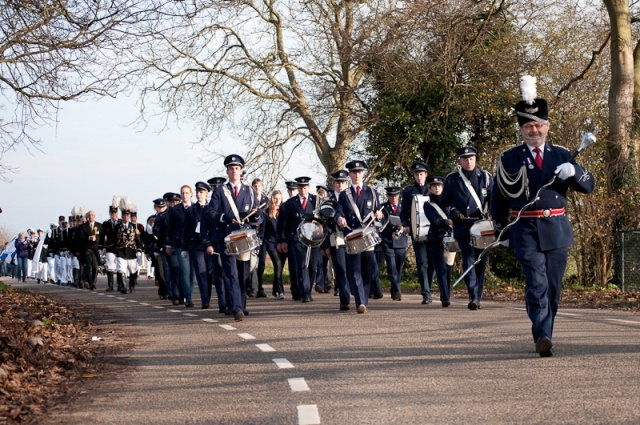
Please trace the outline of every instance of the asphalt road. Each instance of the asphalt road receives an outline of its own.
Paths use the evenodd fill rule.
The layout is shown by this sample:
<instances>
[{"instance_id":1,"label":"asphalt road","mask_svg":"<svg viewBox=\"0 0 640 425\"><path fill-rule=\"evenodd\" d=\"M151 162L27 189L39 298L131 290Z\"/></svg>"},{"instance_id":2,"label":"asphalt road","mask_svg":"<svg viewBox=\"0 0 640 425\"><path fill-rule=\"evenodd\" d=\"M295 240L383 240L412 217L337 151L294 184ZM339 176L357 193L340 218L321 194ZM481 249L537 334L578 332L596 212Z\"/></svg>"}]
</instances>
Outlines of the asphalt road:
<instances>
[{"instance_id":1,"label":"asphalt road","mask_svg":"<svg viewBox=\"0 0 640 425\"><path fill-rule=\"evenodd\" d=\"M141 278L137 293L124 295L103 292L106 284L102 277L95 292L48 285L10 283L17 287L31 289L69 303L87 306L104 316L112 316L114 325L128 326L135 345L116 360L129 366L123 375L99 378L99 386L48 415L46 423L57 424L444 424L473 423L510 424L568 423L640 424L640 315L626 312L561 308L556 321L553 358L541 358L535 353L524 305L484 302L482 311L468 311L464 299L454 299L451 307L443 309L438 302L424 307L420 295L404 295L401 303L389 299L371 300L367 313L338 312L339 300L331 294L314 294L314 302L306 304L290 300L249 299L250 315L238 324L230 317L199 308L199 295L194 295L195 308L175 307L157 298L154 284Z\"/></svg>"}]
</instances>

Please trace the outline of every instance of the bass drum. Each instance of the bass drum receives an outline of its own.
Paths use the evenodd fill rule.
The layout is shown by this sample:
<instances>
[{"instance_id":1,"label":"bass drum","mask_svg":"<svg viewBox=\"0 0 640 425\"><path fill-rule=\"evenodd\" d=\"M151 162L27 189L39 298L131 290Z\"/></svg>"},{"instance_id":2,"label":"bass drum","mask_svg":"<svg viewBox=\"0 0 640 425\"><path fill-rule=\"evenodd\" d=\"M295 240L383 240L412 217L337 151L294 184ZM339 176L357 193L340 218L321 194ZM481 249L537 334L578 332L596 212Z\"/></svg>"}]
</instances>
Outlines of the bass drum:
<instances>
[{"instance_id":1,"label":"bass drum","mask_svg":"<svg viewBox=\"0 0 640 425\"><path fill-rule=\"evenodd\" d=\"M424 212L424 204L429 201L429 197L421 195L414 195L411 206L411 227L413 240L417 242L425 242L429 231L430 224Z\"/></svg>"},{"instance_id":2,"label":"bass drum","mask_svg":"<svg viewBox=\"0 0 640 425\"><path fill-rule=\"evenodd\" d=\"M297 234L300 241L307 247L316 247L321 245L327 236L327 228L325 222L316 218L307 218L300 223L297 230Z\"/></svg>"}]
</instances>

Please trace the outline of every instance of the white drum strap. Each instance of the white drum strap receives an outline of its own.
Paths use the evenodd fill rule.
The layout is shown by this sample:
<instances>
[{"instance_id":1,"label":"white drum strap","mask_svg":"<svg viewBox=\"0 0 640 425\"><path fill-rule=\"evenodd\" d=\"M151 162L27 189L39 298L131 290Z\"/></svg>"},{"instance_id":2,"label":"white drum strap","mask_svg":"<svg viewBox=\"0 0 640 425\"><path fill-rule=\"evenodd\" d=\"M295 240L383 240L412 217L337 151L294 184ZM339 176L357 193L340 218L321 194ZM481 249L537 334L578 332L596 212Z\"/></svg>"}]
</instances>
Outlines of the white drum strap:
<instances>
[{"instance_id":1,"label":"white drum strap","mask_svg":"<svg viewBox=\"0 0 640 425\"><path fill-rule=\"evenodd\" d=\"M351 193L351 188L347 188L345 191L346 195L348 198L351 204L355 214L361 225L362 226L363 225L361 215L357 205L356 204Z\"/></svg>"},{"instance_id":2,"label":"white drum strap","mask_svg":"<svg viewBox=\"0 0 640 425\"><path fill-rule=\"evenodd\" d=\"M471 183L466 177L462 171L462 167L458 166L459 172L459 174L473 198L481 212L485 215L486 215L487 211L487 207L485 204L484 209L479 199L476 192Z\"/></svg>"},{"instance_id":3,"label":"white drum strap","mask_svg":"<svg viewBox=\"0 0 640 425\"><path fill-rule=\"evenodd\" d=\"M226 185L222 186L224 194L227 200L228 201L236 219L240 224L241 222L238 210L234 200L233 199L231 193Z\"/></svg>"},{"instance_id":4,"label":"white drum strap","mask_svg":"<svg viewBox=\"0 0 640 425\"><path fill-rule=\"evenodd\" d=\"M428 201L429 203L438 213L445 221L449 219L448 218L441 208L436 204L430 201Z\"/></svg>"}]
</instances>

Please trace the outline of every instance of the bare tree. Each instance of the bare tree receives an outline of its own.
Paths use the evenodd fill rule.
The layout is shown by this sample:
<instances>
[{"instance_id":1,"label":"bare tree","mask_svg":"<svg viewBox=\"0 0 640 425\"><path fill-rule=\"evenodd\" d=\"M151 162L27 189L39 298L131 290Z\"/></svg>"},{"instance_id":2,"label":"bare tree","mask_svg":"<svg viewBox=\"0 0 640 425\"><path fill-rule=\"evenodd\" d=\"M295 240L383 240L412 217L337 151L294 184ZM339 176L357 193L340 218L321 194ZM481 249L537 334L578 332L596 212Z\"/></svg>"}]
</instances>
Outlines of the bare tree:
<instances>
[{"instance_id":1,"label":"bare tree","mask_svg":"<svg viewBox=\"0 0 640 425\"><path fill-rule=\"evenodd\" d=\"M86 95L115 95L119 88L118 75L127 38L122 30L135 22L141 10L135 0L77 0L70 2L55 0L2 0L0 8L0 108L5 111L0 119L0 179L7 180L7 172L13 169L1 161L5 153L20 146L38 149L40 141L32 136L32 130L51 122L60 102L81 98Z\"/></svg>"},{"instance_id":2,"label":"bare tree","mask_svg":"<svg viewBox=\"0 0 640 425\"><path fill-rule=\"evenodd\" d=\"M289 160L294 149L301 145L312 146L328 172L343 167L348 147L369 124L370 115L362 103L371 90L362 59L373 45L379 45L395 35L389 22L404 11L395 0L354 1L350 0L257 0L215 1L168 2L157 1L155 19L140 29L137 57L141 64L137 73L144 86L142 112L148 114L148 102L157 102L165 113L180 122L187 117L196 121L201 128L203 142L215 141L222 129L233 129L247 144L248 159L254 168L267 164L263 171L275 170L273 178Z\"/></svg>"}]
</instances>

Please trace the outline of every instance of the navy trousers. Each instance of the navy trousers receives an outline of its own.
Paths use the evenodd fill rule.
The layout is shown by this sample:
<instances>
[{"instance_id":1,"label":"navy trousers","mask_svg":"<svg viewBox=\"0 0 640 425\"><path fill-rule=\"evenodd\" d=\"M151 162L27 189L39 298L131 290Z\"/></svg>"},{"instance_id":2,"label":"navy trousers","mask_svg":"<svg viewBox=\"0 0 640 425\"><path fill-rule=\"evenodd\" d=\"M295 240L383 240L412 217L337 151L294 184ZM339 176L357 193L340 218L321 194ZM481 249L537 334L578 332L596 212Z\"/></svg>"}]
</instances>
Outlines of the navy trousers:
<instances>
[{"instance_id":1,"label":"navy trousers","mask_svg":"<svg viewBox=\"0 0 640 425\"><path fill-rule=\"evenodd\" d=\"M476 265L464 278L464 280L468 290L469 300L479 302L482 296L484 284L484 274L486 266L487 256L484 256L479 264ZM461 250L462 264L463 270L467 270L475 261L482 250L476 249L469 244L470 238L458 239L458 242Z\"/></svg>"},{"instance_id":2,"label":"navy trousers","mask_svg":"<svg viewBox=\"0 0 640 425\"><path fill-rule=\"evenodd\" d=\"M338 247L332 247L330 248L336 287L339 291L340 303L342 305L348 305L350 302L350 289L349 280L347 277L347 266L345 246Z\"/></svg>"},{"instance_id":3,"label":"navy trousers","mask_svg":"<svg viewBox=\"0 0 640 425\"><path fill-rule=\"evenodd\" d=\"M393 248L383 243L382 248L386 264L387 272L391 285L390 290L392 297L396 294L401 292L401 283L404 264L406 257L406 248Z\"/></svg>"},{"instance_id":4,"label":"navy trousers","mask_svg":"<svg viewBox=\"0 0 640 425\"><path fill-rule=\"evenodd\" d=\"M554 322L558 307L563 278L566 267L568 252L567 247L543 252L530 248L515 249L515 255L522 268L525 278L525 296L527 312L532 324L532 331L534 342L545 336L551 339L553 331Z\"/></svg>"},{"instance_id":5,"label":"navy trousers","mask_svg":"<svg viewBox=\"0 0 640 425\"><path fill-rule=\"evenodd\" d=\"M444 247L441 240L437 241L428 242L428 247L434 266L440 292L440 298L441 302L448 301L450 300L450 283L449 279L448 268L444 258Z\"/></svg>"},{"instance_id":6,"label":"navy trousers","mask_svg":"<svg viewBox=\"0 0 640 425\"><path fill-rule=\"evenodd\" d=\"M202 305L206 305L210 304L209 280L208 277L206 261L206 253L201 250L189 250L189 258L190 258L192 267L195 273L200 295Z\"/></svg>"},{"instance_id":7,"label":"navy trousers","mask_svg":"<svg viewBox=\"0 0 640 425\"><path fill-rule=\"evenodd\" d=\"M307 247L295 236L291 238L291 242L288 246L288 250L293 253L293 268L295 269L297 294L301 297L309 296L311 293L311 283L309 271L309 268L305 266L307 251Z\"/></svg>"},{"instance_id":8,"label":"navy trousers","mask_svg":"<svg viewBox=\"0 0 640 425\"><path fill-rule=\"evenodd\" d=\"M347 259L349 266L356 307L363 304L366 306L368 302L369 295L371 291L371 286L373 275L372 271L377 267L375 253L375 251L366 251L359 254L351 255L347 255Z\"/></svg>"},{"instance_id":9,"label":"navy trousers","mask_svg":"<svg viewBox=\"0 0 640 425\"><path fill-rule=\"evenodd\" d=\"M249 274L249 261L237 261L235 256L226 255L224 241L216 244L215 252L220 253L224 278L225 290L228 293L231 304L227 304L231 309L234 315L245 310L246 304L246 279Z\"/></svg>"}]
</instances>

